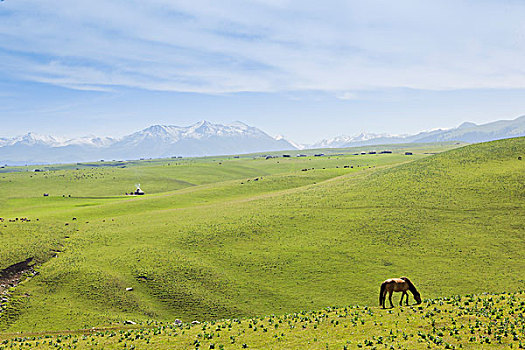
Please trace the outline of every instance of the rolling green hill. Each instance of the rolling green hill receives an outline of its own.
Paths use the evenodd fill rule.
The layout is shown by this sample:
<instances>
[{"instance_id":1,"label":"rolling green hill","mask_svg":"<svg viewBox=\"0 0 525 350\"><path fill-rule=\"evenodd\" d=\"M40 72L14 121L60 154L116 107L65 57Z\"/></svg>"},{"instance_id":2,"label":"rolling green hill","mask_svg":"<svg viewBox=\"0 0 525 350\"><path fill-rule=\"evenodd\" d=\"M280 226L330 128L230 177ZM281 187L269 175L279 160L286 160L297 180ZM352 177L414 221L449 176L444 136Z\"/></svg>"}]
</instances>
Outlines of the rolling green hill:
<instances>
[{"instance_id":1,"label":"rolling green hill","mask_svg":"<svg viewBox=\"0 0 525 350\"><path fill-rule=\"evenodd\" d=\"M139 180L148 195L141 197L119 196L133 184L132 168L105 168L80 170L59 170L48 173L2 173L4 197L0 209L4 218L28 217L31 222L2 222L1 268L33 256L40 265L38 274L13 290L9 307L0 316L0 327L8 332L76 329L118 323L128 319L138 321L209 320L321 309L329 305L376 305L378 285L387 277L409 275L425 298L485 292L516 291L525 288L525 161L517 158L525 155L525 137L468 146L427 157L419 153L413 158L400 154L264 159L211 159L178 165L156 164L137 168L148 181ZM46 190L52 197L41 197Z\"/></svg>"}]
</instances>

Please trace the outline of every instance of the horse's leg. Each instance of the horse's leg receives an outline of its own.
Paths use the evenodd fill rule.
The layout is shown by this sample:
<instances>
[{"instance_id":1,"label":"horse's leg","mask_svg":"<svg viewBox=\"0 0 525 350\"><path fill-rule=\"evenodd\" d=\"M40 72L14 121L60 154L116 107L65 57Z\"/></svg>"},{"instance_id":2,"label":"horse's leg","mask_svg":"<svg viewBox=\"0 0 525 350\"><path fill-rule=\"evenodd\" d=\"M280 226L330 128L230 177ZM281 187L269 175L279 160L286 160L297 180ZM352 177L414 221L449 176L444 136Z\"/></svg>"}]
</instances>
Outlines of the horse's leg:
<instances>
[{"instance_id":1,"label":"horse's leg","mask_svg":"<svg viewBox=\"0 0 525 350\"><path fill-rule=\"evenodd\" d=\"M392 308L394 308L392 301L392 297L393 291L389 291L389 299L391 307Z\"/></svg>"},{"instance_id":2,"label":"horse's leg","mask_svg":"<svg viewBox=\"0 0 525 350\"><path fill-rule=\"evenodd\" d=\"M403 291L401 297L400 302L400 306L402 306L403 300L403 299L405 296L406 295L407 295L406 291Z\"/></svg>"},{"instance_id":3,"label":"horse's leg","mask_svg":"<svg viewBox=\"0 0 525 350\"><path fill-rule=\"evenodd\" d=\"M409 299L409 296L407 292L405 292L406 296L406 306L410 305L409 304L409 301L408 303Z\"/></svg>"}]
</instances>

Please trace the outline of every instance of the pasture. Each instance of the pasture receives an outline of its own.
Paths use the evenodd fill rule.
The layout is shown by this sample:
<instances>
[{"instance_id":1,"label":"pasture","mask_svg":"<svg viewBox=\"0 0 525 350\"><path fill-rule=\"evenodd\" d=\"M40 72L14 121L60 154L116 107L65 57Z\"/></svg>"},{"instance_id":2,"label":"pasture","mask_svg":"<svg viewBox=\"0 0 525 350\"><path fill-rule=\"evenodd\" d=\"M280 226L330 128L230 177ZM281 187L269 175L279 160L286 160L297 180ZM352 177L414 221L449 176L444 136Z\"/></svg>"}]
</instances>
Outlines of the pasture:
<instances>
[{"instance_id":1,"label":"pasture","mask_svg":"<svg viewBox=\"0 0 525 350\"><path fill-rule=\"evenodd\" d=\"M154 160L115 166L63 166L37 173L18 168L0 174L0 216L5 219L0 227L0 269L33 256L37 273L10 291L10 298L0 315L0 328L3 332L58 331L115 325L119 327L128 319L143 325L153 322L208 321L275 314L280 315L351 305L377 305L379 283L389 277L410 276L424 299L488 292L516 292L525 288L525 161L517 158L525 155L525 137L462 147L452 144L415 146L412 156L405 156L406 146L388 154L353 155L355 149L321 157L262 158L257 156ZM146 197L122 196L140 182ZM14 220L23 217L31 221Z\"/></svg>"},{"instance_id":2,"label":"pasture","mask_svg":"<svg viewBox=\"0 0 525 350\"><path fill-rule=\"evenodd\" d=\"M0 336L0 350L13 348L62 349L279 349L426 349L495 349L524 348L524 331L525 293L511 293L457 296L425 300L423 304L388 310L365 306L328 307L313 311L299 311L292 314L262 316L255 318L239 318L205 322L199 324L181 323L146 322L140 325L93 329L62 334L47 333L19 335L15 337L7 335Z\"/></svg>"}]
</instances>

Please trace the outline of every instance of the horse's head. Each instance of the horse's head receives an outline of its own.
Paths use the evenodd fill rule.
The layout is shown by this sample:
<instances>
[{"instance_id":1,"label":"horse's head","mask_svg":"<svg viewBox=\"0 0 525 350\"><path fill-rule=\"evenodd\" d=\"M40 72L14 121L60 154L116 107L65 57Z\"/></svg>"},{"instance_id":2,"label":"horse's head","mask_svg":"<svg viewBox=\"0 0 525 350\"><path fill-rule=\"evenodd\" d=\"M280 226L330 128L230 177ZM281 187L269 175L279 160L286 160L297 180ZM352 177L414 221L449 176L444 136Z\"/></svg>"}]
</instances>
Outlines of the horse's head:
<instances>
[{"instance_id":1,"label":"horse's head","mask_svg":"<svg viewBox=\"0 0 525 350\"><path fill-rule=\"evenodd\" d=\"M421 298L420 293L416 292L415 294L414 292L414 297L417 303L417 304L421 304L422 303L422 299Z\"/></svg>"}]
</instances>

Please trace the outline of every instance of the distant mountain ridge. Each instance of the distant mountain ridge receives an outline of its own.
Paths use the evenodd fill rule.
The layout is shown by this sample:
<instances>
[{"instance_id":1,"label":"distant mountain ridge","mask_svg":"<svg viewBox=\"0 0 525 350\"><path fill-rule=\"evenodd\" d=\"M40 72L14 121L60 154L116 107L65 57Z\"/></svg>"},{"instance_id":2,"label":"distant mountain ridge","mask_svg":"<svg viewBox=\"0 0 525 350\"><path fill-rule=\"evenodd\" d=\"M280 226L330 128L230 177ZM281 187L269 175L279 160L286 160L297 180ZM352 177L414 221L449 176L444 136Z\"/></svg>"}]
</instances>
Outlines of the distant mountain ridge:
<instances>
[{"instance_id":1,"label":"distant mountain ridge","mask_svg":"<svg viewBox=\"0 0 525 350\"><path fill-rule=\"evenodd\" d=\"M451 129L441 129L423 132L413 135L370 134L364 133L354 136L340 136L333 138L324 140L309 146L312 148L340 148L358 146L404 143L428 143L437 142L456 141L472 143L477 143L507 138L525 136L525 115L512 120L502 120L480 125L470 122L464 122L459 127Z\"/></svg>"},{"instance_id":2,"label":"distant mountain ridge","mask_svg":"<svg viewBox=\"0 0 525 350\"><path fill-rule=\"evenodd\" d=\"M0 147L19 145L24 145L29 146L40 145L52 147L62 147L72 145L82 145L105 146L113 143L115 139L107 137L88 137L90 136L72 139L58 138L58 137L42 135L31 132L24 135L12 138L0 138Z\"/></svg>"},{"instance_id":3,"label":"distant mountain ridge","mask_svg":"<svg viewBox=\"0 0 525 350\"><path fill-rule=\"evenodd\" d=\"M207 156L227 154L234 154L297 149L293 145L282 137L274 138L257 128L249 126L241 122L236 122L226 125L214 124L204 120L187 127L182 127L171 125L154 125L142 130L118 139L113 138L85 137L74 139L66 139L32 133L17 137L0 139L0 163L5 163L13 165L47 163L62 163L88 161L103 159L125 159L154 158L176 156Z\"/></svg>"},{"instance_id":4,"label":"distant mountain ridge","mask_svg":"<svg viewBox=\"0 0 525 350\"><path fill-rule=\"evenodd\" d=\"M17 165L51 163L67 163L99 160L153 158L176 156L206 156L303 149L308 148L337 148L386 144L411 143L425 143L455 141L475 143L513 137L525 136L525 115L512 120L502 120L480 125L466 121L456 128L426 131L413 135L400 135L363 133L353 136L340 136L330 139L326 139L311 145L299 145L280 136L273 138L261 130L238 121L227 125L218 124L202 121L186 127L170 125L154 125L121 138L99 137L92 136L70 139L40 135L31 132L25 135L11 138L0 138L0 164Z\"/></svg>"},{"instance_id":5,"label":"distant mountain ridge","mask_svg":"<svg viewBox=\"0 0 525 350\"><path fill-rule=\"evenodd\" d=\"M364 132L357 135L352 136L348 136L344 135L338 136L331 139L325 139L319 142L312 145L311 148L327 148L340 147L339 145L353 144L358 143L365 143L371 140L384 139L395 137L389 134L384 134L366 133Z\"/></svg>"}]
</instances>

